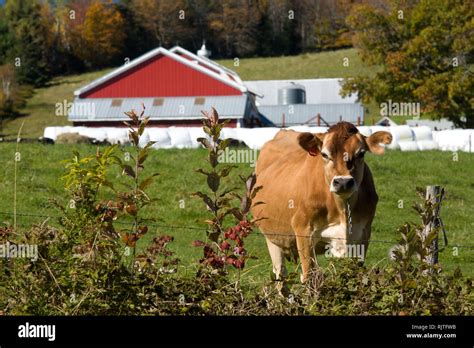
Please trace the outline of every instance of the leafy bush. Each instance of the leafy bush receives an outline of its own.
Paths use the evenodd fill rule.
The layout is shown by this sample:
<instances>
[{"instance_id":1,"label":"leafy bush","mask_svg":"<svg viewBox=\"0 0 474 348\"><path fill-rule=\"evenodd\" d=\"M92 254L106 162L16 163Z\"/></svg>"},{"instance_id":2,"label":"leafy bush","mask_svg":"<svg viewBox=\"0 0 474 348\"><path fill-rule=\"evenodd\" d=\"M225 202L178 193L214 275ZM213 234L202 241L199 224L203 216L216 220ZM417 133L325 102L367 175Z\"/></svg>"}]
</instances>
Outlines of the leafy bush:
<instances>
[{"instance_id":1,"label":"leafy bush","mask_svg":"<svg viewBox=\"0 0 474 348\"><path fill-rule=\"evenodd\" d=\"M230 145L230 139L220 139L221 131L228 121L220 122L217 111L213 108L211 113L204 112L203 129L208 137L196 139L208 150L208 160L212 169L208 171L201 168L195 171L206 176L206 181L211 194L197 192L193 194L201 199L213 216L211 220L206 220L208 227L207 235L209 240L207 242L195 241L194 246L203 247L204 256L199 262L225 275L227 265L231 265L239 271L245 267L246 260L250 258L244 246L244 240L253 231L255 220L249 219L249 212L252 205L252 201L260 187L255 187L257 177L253 174L246 178L240 177L246 188L245 196L241 197L235 192L235 188L228 188L220 189L224 180L235 166L225 165L218 161L219 153L224 151ZM224 227L224 220L226 216L233 216L236 220L236 224L226 229ZM240 199L240 208L233 207L231 203L234 198Z\"/></svg>"}]
</instances>

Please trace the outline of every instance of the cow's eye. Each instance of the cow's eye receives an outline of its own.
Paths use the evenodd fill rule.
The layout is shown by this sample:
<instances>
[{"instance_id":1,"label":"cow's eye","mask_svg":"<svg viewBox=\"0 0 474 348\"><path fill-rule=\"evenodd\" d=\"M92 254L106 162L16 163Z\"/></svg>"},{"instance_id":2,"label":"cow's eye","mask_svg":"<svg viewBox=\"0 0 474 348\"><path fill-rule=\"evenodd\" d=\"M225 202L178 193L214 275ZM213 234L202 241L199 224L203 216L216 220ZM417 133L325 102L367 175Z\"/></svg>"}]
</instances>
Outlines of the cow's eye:
<instances>
[{"instance_id":1,"label":"cow's eye","mask_svg":"<svg viewBox=\"0 0 474 348\"><path fill-rule=\"evenodd\" d=\"M365 151L360 151L357 155L357 157L361 159L364 158L365 154Z\"/></svg>"},{"instance_id":2,"label":"cow's eye","mask_svg":"<svg viewBox=\"0 0 474 348\"><path fill-rule=\"evenodd\" d=\"M322 152L321 154L324 159L328 160L329 158L329 157L326 153Z\"/></svg>"}]
</instances>

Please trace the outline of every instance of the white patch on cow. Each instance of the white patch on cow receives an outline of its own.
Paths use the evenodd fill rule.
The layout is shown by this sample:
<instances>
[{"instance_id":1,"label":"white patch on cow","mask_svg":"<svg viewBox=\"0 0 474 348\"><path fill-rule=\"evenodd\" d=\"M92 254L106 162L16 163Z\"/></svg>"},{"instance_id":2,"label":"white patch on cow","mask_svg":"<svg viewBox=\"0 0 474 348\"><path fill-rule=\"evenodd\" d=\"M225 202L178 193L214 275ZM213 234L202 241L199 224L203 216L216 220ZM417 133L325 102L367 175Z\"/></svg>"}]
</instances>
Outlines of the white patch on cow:
<instances>
[{"instance_id":1,"label":"white patch on cow","mask_svg":"<svg viewBox=\"0 0 474 348\"><path fill-rule=\"evenodd\" d=\"M321 238L321 241L328 243L329 247L325 250L334 257L345 257L352 245L359 244L365 244L364 242L367 238L365 231L366 221L362 222L357 222L353 223L350 236L346 236L348 232L346 223L335 224L324 227L322 229L318 229L314 232L313 236L317 239ZM362 261L365 257L365 248L363 253L358 252L358 256Z\"/></svg>"},{"instance_id":2,"label":"white patch on cow","mask_svg":"<svg viewBox=\"0 0 474 348\"><path fill-rule=\"evenodd\" d=\"M323 240L326 239L336 239L334 238L341 239L345 239L346 237L346 225L341 223L342 224L335 224L327 226L320 231L320 235Z\"/></svg>"},{"instance_id":3,"label":"white patch on cow","mask_svg":"<svg viewBox=\"0 0 474 348\"><path fill-rule=\"evenodd\" d=\"M336 192L336 189L334 188L333 183L335 179L349 179L354 178L351 176L334 176L334 177L331 182L330 188L330 192ZM358 187L358 185L356 181L354 181L354 185L352 190L351 193L357 191Z\"/></svg>"},{"instance_id":4,"label":"white patch on cow","mask_svg":"<svg viewBox=\"0 0 474 348\"><path fill-rule=\"evenodd\" d=\"M271 242L267 237L266 240L273 266L273 271L277 280L281 280L285 279L287 275L287 271L285 266L284 263L284 254L283 249L278 246L272 242Z\"/></svg>"}]
</instances>

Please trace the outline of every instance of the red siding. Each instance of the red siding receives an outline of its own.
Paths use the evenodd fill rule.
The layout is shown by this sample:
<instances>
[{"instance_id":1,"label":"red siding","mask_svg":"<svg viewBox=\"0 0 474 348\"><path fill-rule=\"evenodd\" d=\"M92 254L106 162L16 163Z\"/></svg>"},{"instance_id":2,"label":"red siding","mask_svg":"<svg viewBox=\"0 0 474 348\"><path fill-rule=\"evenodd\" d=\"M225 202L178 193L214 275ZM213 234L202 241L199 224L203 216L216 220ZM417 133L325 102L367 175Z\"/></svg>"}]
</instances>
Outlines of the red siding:
<instances>
[{"instance_id":1,"label":"red siding","mask_svg":"<svg viewBox=\"0 0 474 348\"><path fill-rule=\"evenodd\" d=\"M149 60L138 66L133 68L95 88L82 94L80 98L110 98L155 97L196 96L211 96L242 95L241 91L166 56L160 55Z\"/></svg>"}]
</instances>

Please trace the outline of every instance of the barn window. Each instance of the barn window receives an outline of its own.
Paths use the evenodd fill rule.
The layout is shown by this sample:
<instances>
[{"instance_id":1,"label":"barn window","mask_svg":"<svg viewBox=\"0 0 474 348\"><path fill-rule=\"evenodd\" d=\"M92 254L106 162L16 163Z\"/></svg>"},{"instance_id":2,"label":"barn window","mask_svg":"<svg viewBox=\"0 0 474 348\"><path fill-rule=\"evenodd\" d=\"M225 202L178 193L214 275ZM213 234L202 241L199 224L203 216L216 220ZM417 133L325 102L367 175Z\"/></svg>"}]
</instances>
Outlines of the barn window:
<instances>
[{"instance_id":1,"label":"barn window","mask_svg":"<svg viewBox=\"0 0 474 348\"><path fill-rule=\"evenodd\" d=\"M111 105L113 107L120 107L122 104L122 100L120 99L113 99Z\"/></svg>"},{"instance_id":2,"label":"barn window","mask_svg":"<svg viewBox=\"0 0 474 348\"><path fill-rule=\"evenodd\" d=\"M164 99L162 98L155 98L153 101L153 106L162 106L164 102Z\"/></svg>"},{"instance_id":3,"label":"barn window","mask_svg":"<svg viewBox=\"0 0 474 348\"><path fill-rule=\"evenodd\" d=\"M195 97L194 105L204 105L205 101L205 98L203 97L197 97L196 99Z\"/></svg>"}]
</instances>

